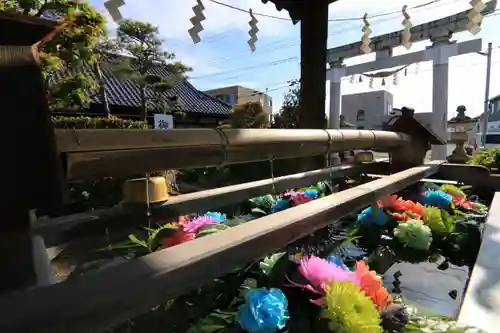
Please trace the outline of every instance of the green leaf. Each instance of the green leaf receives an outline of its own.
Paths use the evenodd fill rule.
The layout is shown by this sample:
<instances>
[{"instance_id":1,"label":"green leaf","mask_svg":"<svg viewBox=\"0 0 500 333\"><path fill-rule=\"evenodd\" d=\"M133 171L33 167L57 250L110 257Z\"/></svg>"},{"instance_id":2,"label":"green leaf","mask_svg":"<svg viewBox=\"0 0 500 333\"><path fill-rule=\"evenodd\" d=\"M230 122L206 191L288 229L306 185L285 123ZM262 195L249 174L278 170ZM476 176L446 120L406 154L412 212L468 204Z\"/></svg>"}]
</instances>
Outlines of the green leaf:
<instances>
[{"instance_id":1,"label":"green leaf","mask_svg":"<svg viewBox=\"0 0 500 333\"><path fill-rule=\"evenodd\" d=\"M447 232L449 233L453 232L454 228L454 222L452 217L446 210L442 209L441 208L441 213L442 221L445 226Z\"/></svg>"},{"instance_id":2,"label":"green leaf","mask_svg":"<svg viewBox=\"0 0 500 333\"><path fill-rule=\"evenodd\" d=\"M207 225L202 228L198 233L196 237L196 238L200 238L205 236L210 235L229 228L227 225L223 224L210 224L212 225Z\"/></svg>"},{"instance_id":3,"label":"green leaf","mask_svg":"<svg viewBox=\"0 0 500 333\"><path fill-rule=\"evenodd\" d=\"M131 234L129 234L128 238L132 243L142 247L148 248L148 246L146 242L142 240L139 240L135 235Z\"/></svg>"},{"instance_id":4,"label":"green leaf","mask_svg":"<svg viewBox=\"0 0 500 333\"><path fill-rule=\"evenodd\" d=\"M232 219L231 219L224 221L224 224L229 227L234 227L238 225L246 223L247 221L243 219L239 218L234 218Z\"/></svg>"},{"instance_id":5,"label":"green leaf","mask_svg":"<svg viewBox=\"0 0 500 333\"><path fill-rule=\"evenodd\" d=\"M263 210L259 208L255 208L251 209L251 211L252 214L257 214L262 216L266 216L267 214L268 213Z\"/></svg>"}]
</instances>

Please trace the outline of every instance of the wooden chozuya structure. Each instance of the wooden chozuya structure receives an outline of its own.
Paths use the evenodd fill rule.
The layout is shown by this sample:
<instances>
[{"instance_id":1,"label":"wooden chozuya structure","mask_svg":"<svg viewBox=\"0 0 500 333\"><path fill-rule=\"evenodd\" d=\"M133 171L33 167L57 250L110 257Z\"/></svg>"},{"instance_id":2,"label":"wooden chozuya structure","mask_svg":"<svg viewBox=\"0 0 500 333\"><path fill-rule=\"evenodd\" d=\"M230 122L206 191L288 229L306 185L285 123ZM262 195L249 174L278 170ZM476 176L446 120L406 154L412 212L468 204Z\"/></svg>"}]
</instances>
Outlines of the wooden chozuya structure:
<instances>
[{"instance_id":1,"label":"wooden chozuya structure","mask_svg":"<svg viewBox=\"0 0 500 333\"><path fill-rule=\"evenodd\" d=\"M0 45L0 67L3 74L1 97L8 110L6 128L2 132L4 160L2 167L4 177L2 189L9 195L1 202L0 243L0 275L2 279L0 301L0 333L18 332L102 332L127 319L145 312L166 299L171 299L323 227L378 198L401 190L431 175L449 179L459 179L487 190L500 186L500 177L490 175L488 170L480 167L446 164L442 160L424 164L424 155L431 143L441 143L432 132L424 128L426 135L421 137L422 128L409 112L396 119L390 131L301 129L295 130L264 129L254 130L187 129L181 130L54 130L50 119L33 41L28 41L25 46ZM139 225L149 221L236 203L246 198L303 186L330 177L342 177L370 171L387 176L363 185L205 237L154 253L69 281L52 284L43 245L56 246L107 230L119 230L126 225ZM392 161L350 164L178 196L152 206L149 217L143 207L122 205L81 215L36 221L33 210L40 208L56 209L63 199L65 181L91 179L107 176L133 174L176 168L209 166L309 156L325 155L343 150L375 148L391 152ZM327 7L316 2L309 8L302 2L305 39L306 34ZM314 90L312 75L302 83L304 93ZM311 39L305 45L314 45Z\"/></svg>"}]
</instances>

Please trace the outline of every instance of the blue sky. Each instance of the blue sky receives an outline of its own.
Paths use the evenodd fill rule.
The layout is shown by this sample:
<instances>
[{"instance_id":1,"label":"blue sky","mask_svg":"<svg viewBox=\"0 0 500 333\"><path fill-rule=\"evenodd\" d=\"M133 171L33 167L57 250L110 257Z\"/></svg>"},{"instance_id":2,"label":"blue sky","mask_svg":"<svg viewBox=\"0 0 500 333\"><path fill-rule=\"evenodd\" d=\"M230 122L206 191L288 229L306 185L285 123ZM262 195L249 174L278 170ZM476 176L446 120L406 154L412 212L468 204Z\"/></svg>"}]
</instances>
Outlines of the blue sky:
<instances>
[{"instance_id":1,"label":"blue sky","mask_svg":"<svg viewBox=\"0 0 500 333\"><path fill-rule=\"evenodd\" d=\"M206 30L201 33L202 42L193 44L187 31L191 26L189 19L193 14L191 8L196 4L196 0L125 0L126 4L120 9L125 18L148 21L159 26L166 50L175 52L180 60L193 67L190 80L200 91L237 84L261 91L268 89L276 110L281 104L283 95L288 89L287 81L300 78L300 52L299 25L294 25L289 21L257 16L259 28L257 50L252 53L247 44L249 15L245 13L204 0L206 21L202 22ZM473 54L453 58L450 63L449 92L449 117L453 116L457 105L465 104L471 116L481 114L483 107L486 64L486 57ZM432 82L431 62L410 66L406 77L400 75L397 86L389 79L384 87L376 80L373 90L385 89L394 94L394 107L411 106L419 112L431 112ZM426 3L430 0L341 0L330 5L329 12L330 19L362 17L366 13L370 15L401 10L405 3L409 8ZM500 36L497 32L500 26L500 14L484 19L482 32L474 37L469 32L457 34L454 38L459 41L482 38L484 50L488 42L492 42L496 49L493 54L490 96L500 95ZM409 10L411 21L415 25L450 15L470 7L467 0L442 0L425 7ZM328 46L333 47L357 41L361 38L361 19L343 22L330 22ZM287 11L278 12L272 3L265 5L259 0L220 0L220 2L245 9L252 8L253 12L288 18ZM373 36L402 29L402 13L371 19ZM352 84L350 78L345 78L342 88L343 94L371 91L366 80L360 84L357 77ZM370 54L349 60L347 65L375 59L374 55ZM423 49L431 43L424 42L413 45L411 51ZM104 13L103 0L91 0ZM397 48L393 54L408 52L402 48ZM113 30L113 22L108 25Z\"/></svg>"}]
</instances>

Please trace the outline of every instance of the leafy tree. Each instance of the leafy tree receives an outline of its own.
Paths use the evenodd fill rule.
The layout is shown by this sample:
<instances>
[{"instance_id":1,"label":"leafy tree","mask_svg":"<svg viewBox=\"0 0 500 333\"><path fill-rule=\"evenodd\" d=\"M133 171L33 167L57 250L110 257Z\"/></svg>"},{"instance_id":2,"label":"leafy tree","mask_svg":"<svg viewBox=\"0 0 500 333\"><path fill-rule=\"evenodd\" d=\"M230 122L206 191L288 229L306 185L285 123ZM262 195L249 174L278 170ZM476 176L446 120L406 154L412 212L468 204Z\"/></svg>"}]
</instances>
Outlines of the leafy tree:
<instances>
[{"instance_id":1,"label":"leafy tree","mask_svg":"<svg viewBox=\"0 0 500 333\"><path fill-rule=\"evenodd\" d=\"M274 122L273 127L282 128L297 128L298 123L300 100L300 85L295 85L290 88L288 92L284 94L284 98L282 106L278 114L274 118Z\"/></svg>"},{"instance_id":2,"label":"leafy tree","mask_svg":"<svg viewBox=\"0 0 500 333\"><path fill-rule=\"evenodd\" d=\"M284 98L282 106L278 114L274 118L273 127L278 128L290 128L288 129L298 128L299 120L300 98L300 84L295 84L290 88L288 92L284 94ZM325 114L325 128L327 128L328 123L328 119Z\"/></svg>"},{"instance_id":3,"label":"leafy tree","mask_svg":"<svg viewBox=\"0 0 500 333\"><path fill-rule=\"evenodd\" d=\"M269 119L270 115L266 112L264 110L260 102L247 102L242 104L238 104L233 107L233 111L231 115L230 124L230 128L264 128L268 127L269 123Z\"/></svg>"},{"instance_id":4,"label":"leafy tree","mask_svg":"<svg viewBox=\"0 0 500 333\"><path fill-rule=\"evenodd\" d=\"M29 16L47 16L51 19L68 20L73 23L45 43L40 47L40 61L44 76L48 83L48 98L52 108L62 108L79 109L87 107L90 102L90 95L97 86L89 77L77 73L84 61L93 64L95 59L94 48L106 34L104 17L97 12L94 7L87 3L67 0L3 0L0 4L0 11L7 11L16 12ZM54 73L63 68L73 69L76 73L72 76L59 81L54 80Z\"/></svg>"},{"instance_id":5,"label":"leafy tree","mask_svg":"<svg viewBox=\"0 0 500 333\"><path fill-rule=\"evenodd\" d=\"M132 20L124 20L119 23L117 30L117 37L114 42L113 49L118 52L125 53L130 56L112 62L111 68L119 75L123 78L135 81L140 86L141 106L141 119L146 121L147 117L148 106L156 109L161 107L165 110L172 105L160 105L161 97L162 93L181 83L185 78L185 73L192 70L192 69L181 62L177 61L174 53L162 51L163 41L160 37L158 28L150 23ZM153 69L160 66L167 70L170 76L167 78L155 75ZM175 103L175 99L172 99L171 103Z\"/></svg>"}]
</instances>

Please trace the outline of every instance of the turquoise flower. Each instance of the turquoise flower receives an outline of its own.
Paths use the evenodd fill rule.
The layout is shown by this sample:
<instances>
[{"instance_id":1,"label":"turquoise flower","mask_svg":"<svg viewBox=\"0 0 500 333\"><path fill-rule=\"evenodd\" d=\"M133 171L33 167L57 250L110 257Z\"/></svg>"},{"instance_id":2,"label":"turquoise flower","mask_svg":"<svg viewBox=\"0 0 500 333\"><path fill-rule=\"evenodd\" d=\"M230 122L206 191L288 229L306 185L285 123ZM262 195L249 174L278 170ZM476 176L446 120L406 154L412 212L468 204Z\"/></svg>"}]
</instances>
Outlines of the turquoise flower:
<instances>
[{"instance_id":1,"label":"turquoise flower","mask_svg":"<svg viewBox=\"0 0 500 333\"><path fill-rule=\"evenodd\" d=\"M271 209L273 213L278 212L289 208L292 206L292 202L290 200L283 198L278 200L277 200L275 204L274 203Z\"/></svg>"},{"instance_id":2,"label":"turquoise flower","mask_svg":"<svg viewBox=\"0 0 500 333\"><path fill-rule=\"evenodd\" d=\"M207 212L204 216L208 217L216 221L216 223L222 223L227 219L226 215L218 212Z\"/></svg>"},{"instance_id":3,"label":"turquoise flower","mask_svg":"<svg viewBox=\"0 0 500 333\"><path fill-rule=\"evenodd\" d=\"M312 199L317 199L319 197L319 193L318 190L314 189L307 189L303 191L304 194Z\"/></svg>"},{"instance_id":4,"label":"turquoise flower","mask_svg":"<svg viewBox=\"0 0 500 333\"><path fill-rule=\"evenodd\" d=\"M349 271L349 269L339 257L333 256L328 256L327 259L329 262L334 264L338 266L344 270L347 271Z\"/></svg>"},{"instance_id":5,"label":"turquoise flower","mask_svg":"<svg viewBox=\"0 0 500 333\"><path fill-rule=\"evenodd\" d=\"M379 226L384 226L390 222L390 217L384 212L383 208L378 208L377 214L374 214L372 208L368 207L359 214L358 215L358 221L364 223L373 223Z\"/></svg>"},{"instance_id":6,"label":"turquoise flower","mask_svg":"<svg viewBox=\"0 0 500 333\"><path fill-rule=\"evenodd\" d=\"M288 303L286 298L280 289L272 289L268 290L264 288L250 290L246 297L246 303L240 306L238 315L236 316L236 320L242 328L251 333L274 333L284 328L289 317L288 314Z\"/></svg>"},{"instance_id":7,"label":"turquoise flower","mask_svg":"<svg viewBox=\"0 0 500 333\"><path fill-rule=\"evenodd\" d=\"M428 192L424 192L421 196L420 201L423 205L430 206L436 206L440 208L447 209L451 205L453 197L449 194L445 192L441 191L426 191Z\"/></svg>"}]
</instances>

